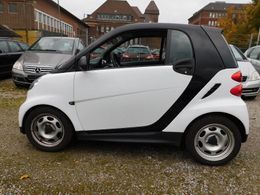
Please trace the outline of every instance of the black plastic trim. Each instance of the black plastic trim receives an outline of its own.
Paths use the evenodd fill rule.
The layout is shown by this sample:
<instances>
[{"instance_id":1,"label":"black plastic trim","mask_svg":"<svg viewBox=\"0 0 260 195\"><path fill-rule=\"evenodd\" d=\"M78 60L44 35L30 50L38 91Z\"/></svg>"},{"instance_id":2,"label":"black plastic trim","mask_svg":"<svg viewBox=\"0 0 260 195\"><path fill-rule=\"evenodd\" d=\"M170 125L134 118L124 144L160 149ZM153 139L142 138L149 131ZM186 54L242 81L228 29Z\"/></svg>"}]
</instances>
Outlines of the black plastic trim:
<instances>
[{"instance_id":1,"label":"black plastic trim","mask_svg":"<svg viewBox=\"0 0 260 195\"><path fill-rule=\"evenodd\" d=\"M208 97L214 93L221 85L222 84L218 83L216 84L204 95L202 99L204 99Z\"/></svg>"},{"instance_id":2,"label":"black plastic trim","mask_svg":"<svg viewBox=\"0 0 260 195\"><path fill-rule=\"evenodd\" d=\"M94 132L84 131L82 132L77 132L76 134L78 139L81 140L96 141L117 142L121 142L142 143L159 143L172 144L178 146L180 146L182 141L183 133L161 132L155 132L135 133L109 133L105 131L100 132L96 131Z\"/></svg>"}]
</instances>

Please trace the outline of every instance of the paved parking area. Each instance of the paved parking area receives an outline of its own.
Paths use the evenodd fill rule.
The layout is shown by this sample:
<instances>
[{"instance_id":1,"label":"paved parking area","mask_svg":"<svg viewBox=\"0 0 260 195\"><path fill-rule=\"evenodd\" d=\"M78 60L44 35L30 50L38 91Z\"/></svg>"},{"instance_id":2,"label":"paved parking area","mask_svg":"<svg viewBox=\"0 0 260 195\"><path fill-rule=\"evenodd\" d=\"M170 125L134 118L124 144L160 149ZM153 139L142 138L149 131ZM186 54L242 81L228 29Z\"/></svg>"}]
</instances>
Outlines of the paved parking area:
<instances>
[{"instance_id":1,"label":"paved parking area","mask_svg":"<svg viewBox=\"0 0 260 195\"><path fill-rule=\"evenodd\" d=\"M182 149L167 145L133 144L120 143L82 142L76 143L66 150L59 153L46 153L38 151L29 144L25 136L19 133L17 118L18 109L20 104L24 101L26 92L25 90L15 88L10 80L0 81L0 194L50 194L81 194L84 192L118 194L132 193L159 194L260 194L260 188L260 96L255 100L247 102L250 113L251 129L251 133L247 143L243 145L241 150L237 158L227 165L220 167L209 167L198 164Z\"/></svg>"}]
</instances>

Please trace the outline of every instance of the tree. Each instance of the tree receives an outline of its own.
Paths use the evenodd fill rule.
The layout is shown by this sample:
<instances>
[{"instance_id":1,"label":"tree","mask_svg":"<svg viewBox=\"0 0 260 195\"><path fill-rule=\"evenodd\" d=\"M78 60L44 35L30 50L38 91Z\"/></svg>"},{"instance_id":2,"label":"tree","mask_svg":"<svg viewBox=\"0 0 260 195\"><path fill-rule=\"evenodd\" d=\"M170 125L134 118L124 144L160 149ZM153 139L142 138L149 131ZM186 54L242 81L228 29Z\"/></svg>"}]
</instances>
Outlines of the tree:
<instances>
[{"instance_id":1,"label":"tree","mask_svg":"<svg viewBox=\"0 0 260 195\"><path fill-rule=\"evenodd\" d=\"M251 34L255 35L254 38L256 39L257 35L260 25L260 0L253 0L253 2L242 9L236 9L235 7L231 7L227 9L227 16L219 20L220 26L220 28L222 28L224 32L224 34L228 42L232 44L236 45L241 48L247 48L251 38Z\"/></svg>"}]
</instances>

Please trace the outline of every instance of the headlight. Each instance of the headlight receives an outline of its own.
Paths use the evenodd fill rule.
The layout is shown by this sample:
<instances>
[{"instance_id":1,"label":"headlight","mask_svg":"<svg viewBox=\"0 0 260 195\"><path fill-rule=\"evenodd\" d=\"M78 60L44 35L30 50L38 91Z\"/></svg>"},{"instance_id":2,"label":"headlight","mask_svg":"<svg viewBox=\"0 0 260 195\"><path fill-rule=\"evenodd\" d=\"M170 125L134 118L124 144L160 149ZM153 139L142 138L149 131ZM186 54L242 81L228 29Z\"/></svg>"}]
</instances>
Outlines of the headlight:
<instances>
[{"instance_id":1,"label":"headlight","mask_svg":"<svg viewBox=\"0 0 260 195\"><path fill-rule=\"evenodd\" d=\"M254 71L250 77L250 79L251 81L258 80L260 79L260 74L259 76L258 72L255 71L255 73Z\"/></svg>"},{"instance_id":2,"label":"headlight","mask_svg":"<svg viewBox=\"0 0 260 195\"><path fill-rule=\"evenodd\" d=\"M22 70L23 70L23 66L21 62L20 61L16 61L16 62L13 67L13 69Z\"/></svg>"}]
</instances>

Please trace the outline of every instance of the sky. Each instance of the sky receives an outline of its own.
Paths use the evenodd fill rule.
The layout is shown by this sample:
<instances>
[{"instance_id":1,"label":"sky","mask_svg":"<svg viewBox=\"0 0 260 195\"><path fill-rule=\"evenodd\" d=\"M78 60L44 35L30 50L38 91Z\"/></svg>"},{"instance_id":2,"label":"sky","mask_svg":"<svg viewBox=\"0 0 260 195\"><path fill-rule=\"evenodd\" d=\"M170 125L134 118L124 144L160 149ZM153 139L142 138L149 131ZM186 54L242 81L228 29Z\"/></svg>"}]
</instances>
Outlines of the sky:
<instances>
[{"instance_id":1,"label":"sky","mask_svg":"<svg viewBox=\"0 0 260 195\"><path fill-rule=\"evenodd\" d=\"M210 2L214 2L217 0L159 0L155 0L160 12L159 22L180 23L188 23L188 19L196 12L206 5ZM83 18L84 14L90 14L107 0L60 0L60 5L69 11L76 16L81 19ZM140 10L144 13L145 8L149 5L150 0L127 0L131 6L138 6ZM227 3L247 3L252 2L249 0L226 0ZM56 2L58 0L53 0ZM220 0L218 1L224 1Z\"/></svg>"}]
</instances>

